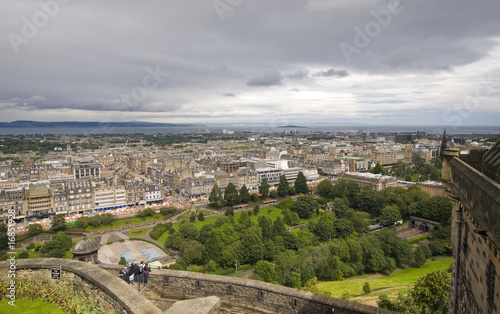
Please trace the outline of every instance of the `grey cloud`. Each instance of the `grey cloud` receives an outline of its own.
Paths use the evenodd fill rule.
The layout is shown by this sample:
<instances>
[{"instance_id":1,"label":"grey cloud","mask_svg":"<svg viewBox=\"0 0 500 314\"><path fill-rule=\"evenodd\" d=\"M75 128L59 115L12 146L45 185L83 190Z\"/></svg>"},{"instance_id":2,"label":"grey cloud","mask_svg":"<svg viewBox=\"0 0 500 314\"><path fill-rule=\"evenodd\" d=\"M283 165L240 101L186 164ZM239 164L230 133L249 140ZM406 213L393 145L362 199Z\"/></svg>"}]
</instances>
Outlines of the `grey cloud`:
<instances>
[{"instance_id":1,"label":"grey cloud","mask_svg":"<svg viewBox=\"0 0 500 314\"><path fill-rule=\"evenodd\" d=\"M286 75L287 78L295 80L301 80L309 75L307 70L299 70L292 73Z\"/></svg>"},{"instance_id":2,"label":"grey cloud","mask_svg":"<svg viewBox=\"0 0 500 314\"><path fill-rule=\"evenodd\" d=\"M280 72L276 70L267 70L256 75L250 79L246 82L246 85L253 86L270 86L281 85L282 83L282 76Z\"/></svg>"},{"instance_id":3,"label":"grey cloud","mask_svg":"<svg viewBox=\"0 0 500 314\"><path fill-rule=\"evenodd\" d=\"M331 68L331 69L324 71L320 71L315 73L314 76L323 77L335 77L342 78L350 75L349 74L346 70L338 70Z\"/></svg>"},{"instance_id":4,"label":"grey cloud","mask_svg":"<svg viewBox=\"0 0 500 314\"><path fill-rule=\"evenodd\" d=\"M237 96L233 93L226 93L221 96L223 97L235 97Z\"/></svg>"}]
</instances>

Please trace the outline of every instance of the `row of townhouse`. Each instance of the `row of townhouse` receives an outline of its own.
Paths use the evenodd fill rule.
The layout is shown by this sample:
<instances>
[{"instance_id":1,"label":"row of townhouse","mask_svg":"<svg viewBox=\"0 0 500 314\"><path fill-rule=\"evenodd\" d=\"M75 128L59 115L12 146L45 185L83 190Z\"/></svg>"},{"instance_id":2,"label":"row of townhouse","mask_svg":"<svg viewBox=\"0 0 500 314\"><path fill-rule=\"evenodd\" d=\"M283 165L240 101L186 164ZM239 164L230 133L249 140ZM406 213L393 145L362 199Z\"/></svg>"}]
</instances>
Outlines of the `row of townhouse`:
<instances>
[{"instance_id":1,"label":"row of townhouse","mask_svg":"<svg viewBox=\"0 0 500 314\"><path fill-rule=\"evenodd\" d=\"M127 181L124 185L112 186L93 186L90 179L82 180L61 180L36 183L24 184L17 188L4 189L0 190L0 223L5 223L14 210L16 222L27 222L36 221L57 214L72 215L89 213L94 211L113 209L129 206L137 206L164 202L159 185L149 184L144 184L142 180L135 181Z\"/></svg>"}]
</instances>

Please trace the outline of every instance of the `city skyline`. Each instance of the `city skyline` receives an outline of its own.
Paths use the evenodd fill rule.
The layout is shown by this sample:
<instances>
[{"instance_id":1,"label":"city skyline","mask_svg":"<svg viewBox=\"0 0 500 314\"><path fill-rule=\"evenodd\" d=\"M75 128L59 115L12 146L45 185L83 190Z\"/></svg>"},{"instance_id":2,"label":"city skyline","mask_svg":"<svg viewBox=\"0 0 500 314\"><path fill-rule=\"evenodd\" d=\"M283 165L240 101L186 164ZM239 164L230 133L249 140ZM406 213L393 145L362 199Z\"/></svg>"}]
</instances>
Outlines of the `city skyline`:
<instances>
[{"instance_id":1,"label":"city skyline","mask_svg":"<svg viewBox=\"0 0 500 314\"><path fill-rule=\"evenodd\" d=\"M494 1L439 3L428 1L334 1L320 0L298 1L190 1L144 4L127 1L96 2L91 0L84 3L54 0L28 3L7 0L0 5L0 25L5 35L0 43L0 123L21 120L52 121L140 121L178 123L260 123L277 125L327 123L354 123L414 125L496 125L500 118L500 51L497 21L500 4Z\"/></svg>"}]
</instances>

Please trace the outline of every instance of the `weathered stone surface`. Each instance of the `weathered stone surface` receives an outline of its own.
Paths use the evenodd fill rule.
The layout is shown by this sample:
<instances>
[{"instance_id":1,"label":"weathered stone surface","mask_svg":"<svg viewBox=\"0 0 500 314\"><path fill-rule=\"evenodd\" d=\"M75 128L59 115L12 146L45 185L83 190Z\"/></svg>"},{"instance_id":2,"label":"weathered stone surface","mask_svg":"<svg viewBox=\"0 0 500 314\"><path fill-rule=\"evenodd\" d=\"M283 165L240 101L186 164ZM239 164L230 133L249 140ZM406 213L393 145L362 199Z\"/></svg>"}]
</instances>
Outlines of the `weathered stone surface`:
<instances>
[{"instance_id":1,"label":"weathered stone surface","mask_svg":"<svg viewBox=\"0 0 500 314\"><path fill-rule=\"evenodd\" d=\"M393 312L379 308L304 291L254 280L182 271L166 270L155 270L150 273L149 282L146 288L148 293L156 294L160 298L172 300L182 300L213 296L220 298L221 302L221 312L225 311L263 313L387 313ZM120 268L116 265L101 264L99 266L114 273Z\"/></svg>"},{"instance_id":2,"label":"weathered stone surface","mask_svg":"<svg viewBox=\"0 0 500 314\"><path fill-rule=\"evenodd\" d=\"M73 260L50 258L38 258L36 259L24 259L18 260L16 264L17 270L21 272L26 269L35 270L44 270L47 276L50 276L50 268L53 266L60 266L62 271L63 277L73 274L78 276L72 278L75 285L87 293L94 293L93 297L104 300L106 304L113 304L117 312L130 313L143 313L154 314L162 312L153 303L124 281L116 276L117 272L112 274L98 266L94 264L86 263ZM8 261L0 262L0 272L7 272L10 265Z\"/></svg>"},{"instance_id":3,"label":"weathered stone surface","mask_svg":"<svg viewBox=\"0 0 500 314\"><path fill-rule=\"evenodd\" d=\"M498 253L500 246L500 184L495 181L500 159L500 142L496 144L497 150L486 153L479 150L473 151L468 155L461 155L456 151L447 150L444 155L443 166L443 180L452 195L453 207L452 222L452 243L454 260L454 278L452 284L452 304L454 313L499 313L500 293L500 277L497 270L500 270L500 257ZM482 173L488 165L489 177ZM487 160L482 156L488 156Z\"/></svg>"},{"instance_id":4,"label":"weathered stone surface","mask_svg":"<svg viewBox=\"0 0 500 314\"><path fill-rule=\"evenodd\" d=\"M218 313L221 306L221 302L220 299L214 296L202 298L182 301L179 301L172 305L168 310L163 313L168 314L180 314L178 313L187 314L214 314Z\"/></svg>"}]
</instances>

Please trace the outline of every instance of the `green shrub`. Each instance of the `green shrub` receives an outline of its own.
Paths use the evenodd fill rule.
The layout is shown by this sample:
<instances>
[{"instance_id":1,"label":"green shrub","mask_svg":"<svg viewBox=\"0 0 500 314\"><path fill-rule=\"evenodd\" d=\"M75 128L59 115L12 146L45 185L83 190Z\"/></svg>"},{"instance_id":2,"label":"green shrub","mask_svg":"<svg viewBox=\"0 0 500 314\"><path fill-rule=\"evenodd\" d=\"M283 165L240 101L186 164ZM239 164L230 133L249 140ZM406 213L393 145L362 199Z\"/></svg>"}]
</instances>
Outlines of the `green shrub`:
<instances>
[{"instance_id":1,"label":"green shrub","mask_svg":"<svg viewBox=\"0 0 500 314\"><path fill-rule=\"evenodd\" d=\"M245 271L250 269L251 267L251 265L249 264L243 264L245 265L238 266L238 271Z\"/></svg>"},{"instance_id":2,"label":"green shrub","mask_svg":"<svg viewBox=\"0 0 500 314\"><path fill-rule=\"evenodd\" d=\"M18 258L20 259L24 259L29 257L29 255L28 251L22 251L18 254Z\"/></svg>"},{"instance_id":3,"label":"green shrub","mask_svg":"<svg viewBox=\"0 0 500 314\"><path fill-rule=\"evenodd\" d=\"M30 250L34 249L35 245L35 243L31 242L27 247L28 250Z\"/></svg>"},{"instance_id":4,"label":"green shrub","mask_svg":"<svg viewBox=\"0 0 500 314\"><path fill-rule=\"evenodd\" d=\"M105 243L108 245L109 245L113 243L114 242L109 241Z\"/></svg>"}]
</instances>

